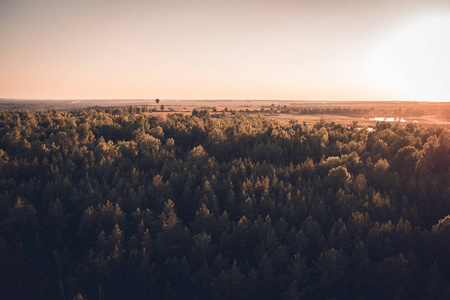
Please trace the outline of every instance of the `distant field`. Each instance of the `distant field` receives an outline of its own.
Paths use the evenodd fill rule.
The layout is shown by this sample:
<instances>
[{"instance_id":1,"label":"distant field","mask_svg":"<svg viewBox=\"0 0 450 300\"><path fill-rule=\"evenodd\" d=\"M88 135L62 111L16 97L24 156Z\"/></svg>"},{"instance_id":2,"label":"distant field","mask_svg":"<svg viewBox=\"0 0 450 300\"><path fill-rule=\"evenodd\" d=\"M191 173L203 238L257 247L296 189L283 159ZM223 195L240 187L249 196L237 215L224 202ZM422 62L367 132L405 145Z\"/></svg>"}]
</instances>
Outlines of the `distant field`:
<instances>
[{"instance_id":1,"label":"distant field","mask_svg":"<svg viewBox=\"0 0 450 300\"><path fill-rule=\"evenodd\" d=\"M52 109L61 110L72 110L93 108L98 109L107 109L122 108L131 106L145 108L141 113L149 113L164 115L170 113L178 113L189 114L195 109L208 111L212 114L216 113L235 114L257 116L257 115L279 120L283 122L294 120L311 124L321 120L348 123L357 122L362 125L369 126L375 125L379 120L374 118L394 118L394 122L399 122L403 124L414 123L430 126L450 127L450 102L444 102L438 103L434 102L362 101L312 101L272 100L162 100L158 104L152 99L88 100L20 100L0 99L0 110L13 111L19 110L36 111ZM161 112L161 105L165 107Z\"/></svg>"}]
</instances>

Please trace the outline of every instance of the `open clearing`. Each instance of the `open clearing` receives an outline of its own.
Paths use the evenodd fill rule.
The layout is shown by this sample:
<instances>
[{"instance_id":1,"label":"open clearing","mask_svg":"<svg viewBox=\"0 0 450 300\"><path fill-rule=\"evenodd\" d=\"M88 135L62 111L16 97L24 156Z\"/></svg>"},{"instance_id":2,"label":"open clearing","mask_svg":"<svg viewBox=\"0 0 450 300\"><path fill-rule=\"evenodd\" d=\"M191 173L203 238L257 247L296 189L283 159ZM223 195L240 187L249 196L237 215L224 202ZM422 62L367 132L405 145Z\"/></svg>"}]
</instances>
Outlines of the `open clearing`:
<instances>
[{"instance_id":1,"label":"open clearing","mask_svg":"<svg viewBox=\"0 0 450 300\"><path fill-rule=\"evenodd\" d=\"M312 124L321 120L332 122L351 123L355 121L364 126L374 126L378 121L369 119L378 118L392 118L402 120L400 124L417 123L427 126L436 126L450 128L450 102L380 101L319 101L267 100L168 100L162 99L158 105L154 99L85 100L22 100L0 99L0 110L14 111L19 110L35 111L52 109L63 110L85 109L92 108L97 109L120 108L132 106L144 107L153 114L162 115L173 113L191 114L192 110L208 110L210 114L221 113L248 116L260 116L287 122L294 120L308 124ZM165 107L161 112L161 105Z\"/></svg>"}]
</instances>

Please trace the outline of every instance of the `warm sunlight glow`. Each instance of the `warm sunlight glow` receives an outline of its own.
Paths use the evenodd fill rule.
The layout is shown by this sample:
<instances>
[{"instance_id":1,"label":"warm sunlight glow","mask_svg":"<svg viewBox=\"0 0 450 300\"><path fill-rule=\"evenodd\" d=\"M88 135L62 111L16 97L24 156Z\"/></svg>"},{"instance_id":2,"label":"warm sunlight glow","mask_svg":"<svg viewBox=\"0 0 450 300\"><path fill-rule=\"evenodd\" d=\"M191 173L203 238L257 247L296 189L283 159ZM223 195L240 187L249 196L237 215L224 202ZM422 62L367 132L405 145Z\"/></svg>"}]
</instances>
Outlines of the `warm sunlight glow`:
<instances>
[{"instance_id":1,"label":"warm sunlight glow","mask_svg":"<svg viewBox=\"0 0 450 300\"><path fill-rule=\"evenodd\" d=\"M110 1L1 0L0 6L0 98L57 99L231 99L340 100L405 100L450 101L450 15L450 0L395 0L340 1L274 0L218 1L214 0L172 1L148 0Z\"/></svg>"},{"instance_id":2,"label":"warm sunlight glow","mask_svg":"<svg viewBox=\"0 0 450 300\"><path fill-rule=\"evenodd\" d=\"M375 46L369 58L366 71L369 81L373 88L385 94L391 95L398 100L443 101L450 101L450 62L449 58L450 48L450 13L429 13L409 20L402 24Z\"/></svg>"}]
</instances>

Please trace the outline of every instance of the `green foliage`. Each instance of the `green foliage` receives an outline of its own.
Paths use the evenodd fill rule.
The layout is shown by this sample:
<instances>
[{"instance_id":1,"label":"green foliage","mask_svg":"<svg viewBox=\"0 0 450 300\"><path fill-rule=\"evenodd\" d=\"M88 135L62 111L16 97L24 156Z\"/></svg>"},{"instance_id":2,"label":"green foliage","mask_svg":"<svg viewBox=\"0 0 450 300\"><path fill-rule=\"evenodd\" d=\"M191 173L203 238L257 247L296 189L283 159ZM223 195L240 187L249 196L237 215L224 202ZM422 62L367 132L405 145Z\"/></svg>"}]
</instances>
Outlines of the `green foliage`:
<instances>
[{"instance_id":1,"label":"green foliage","mask_svg":"<svg viewBox=\"0 0 450 300\"><path fill-rule=\"evenodd\" d=\"M353 125L320 122L310 127L295 121L284 124L259 117L245 118L241 114L211 115L206 111L193 111L192 115L171 114L164 118L140 114L137 107L126 109L61 112L0 112L0 296L6 299L125 299L173 298L224 299L256 298L261 299L316 299L445 298L450 278L450 260L448 254L450 235L450 135L447 131L381 123L371 132Z\"/></svg>"}]
</instances>

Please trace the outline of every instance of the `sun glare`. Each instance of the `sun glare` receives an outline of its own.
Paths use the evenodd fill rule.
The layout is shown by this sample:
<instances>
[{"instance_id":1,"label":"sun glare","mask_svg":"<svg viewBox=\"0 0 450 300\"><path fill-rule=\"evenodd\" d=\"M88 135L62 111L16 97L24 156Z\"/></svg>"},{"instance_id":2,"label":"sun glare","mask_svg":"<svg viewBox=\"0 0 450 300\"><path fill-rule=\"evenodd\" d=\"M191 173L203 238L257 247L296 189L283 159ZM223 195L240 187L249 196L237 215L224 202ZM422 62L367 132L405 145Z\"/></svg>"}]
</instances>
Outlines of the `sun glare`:
<instances>
[{"instance_id":1,"label":"sun glare","mask_svg":"<svg viewBox=\"0 0 450 300\"><path fill-rule=\"evenodd\" d=\"M450 62L449 58L450 48L450 13L433 13L413 18L403 23L374 47L369 56L365 70L367 79L373 89L387 95L392 95L395 100L441 101L450 101Z\"/></svg>"}]
</instances>

